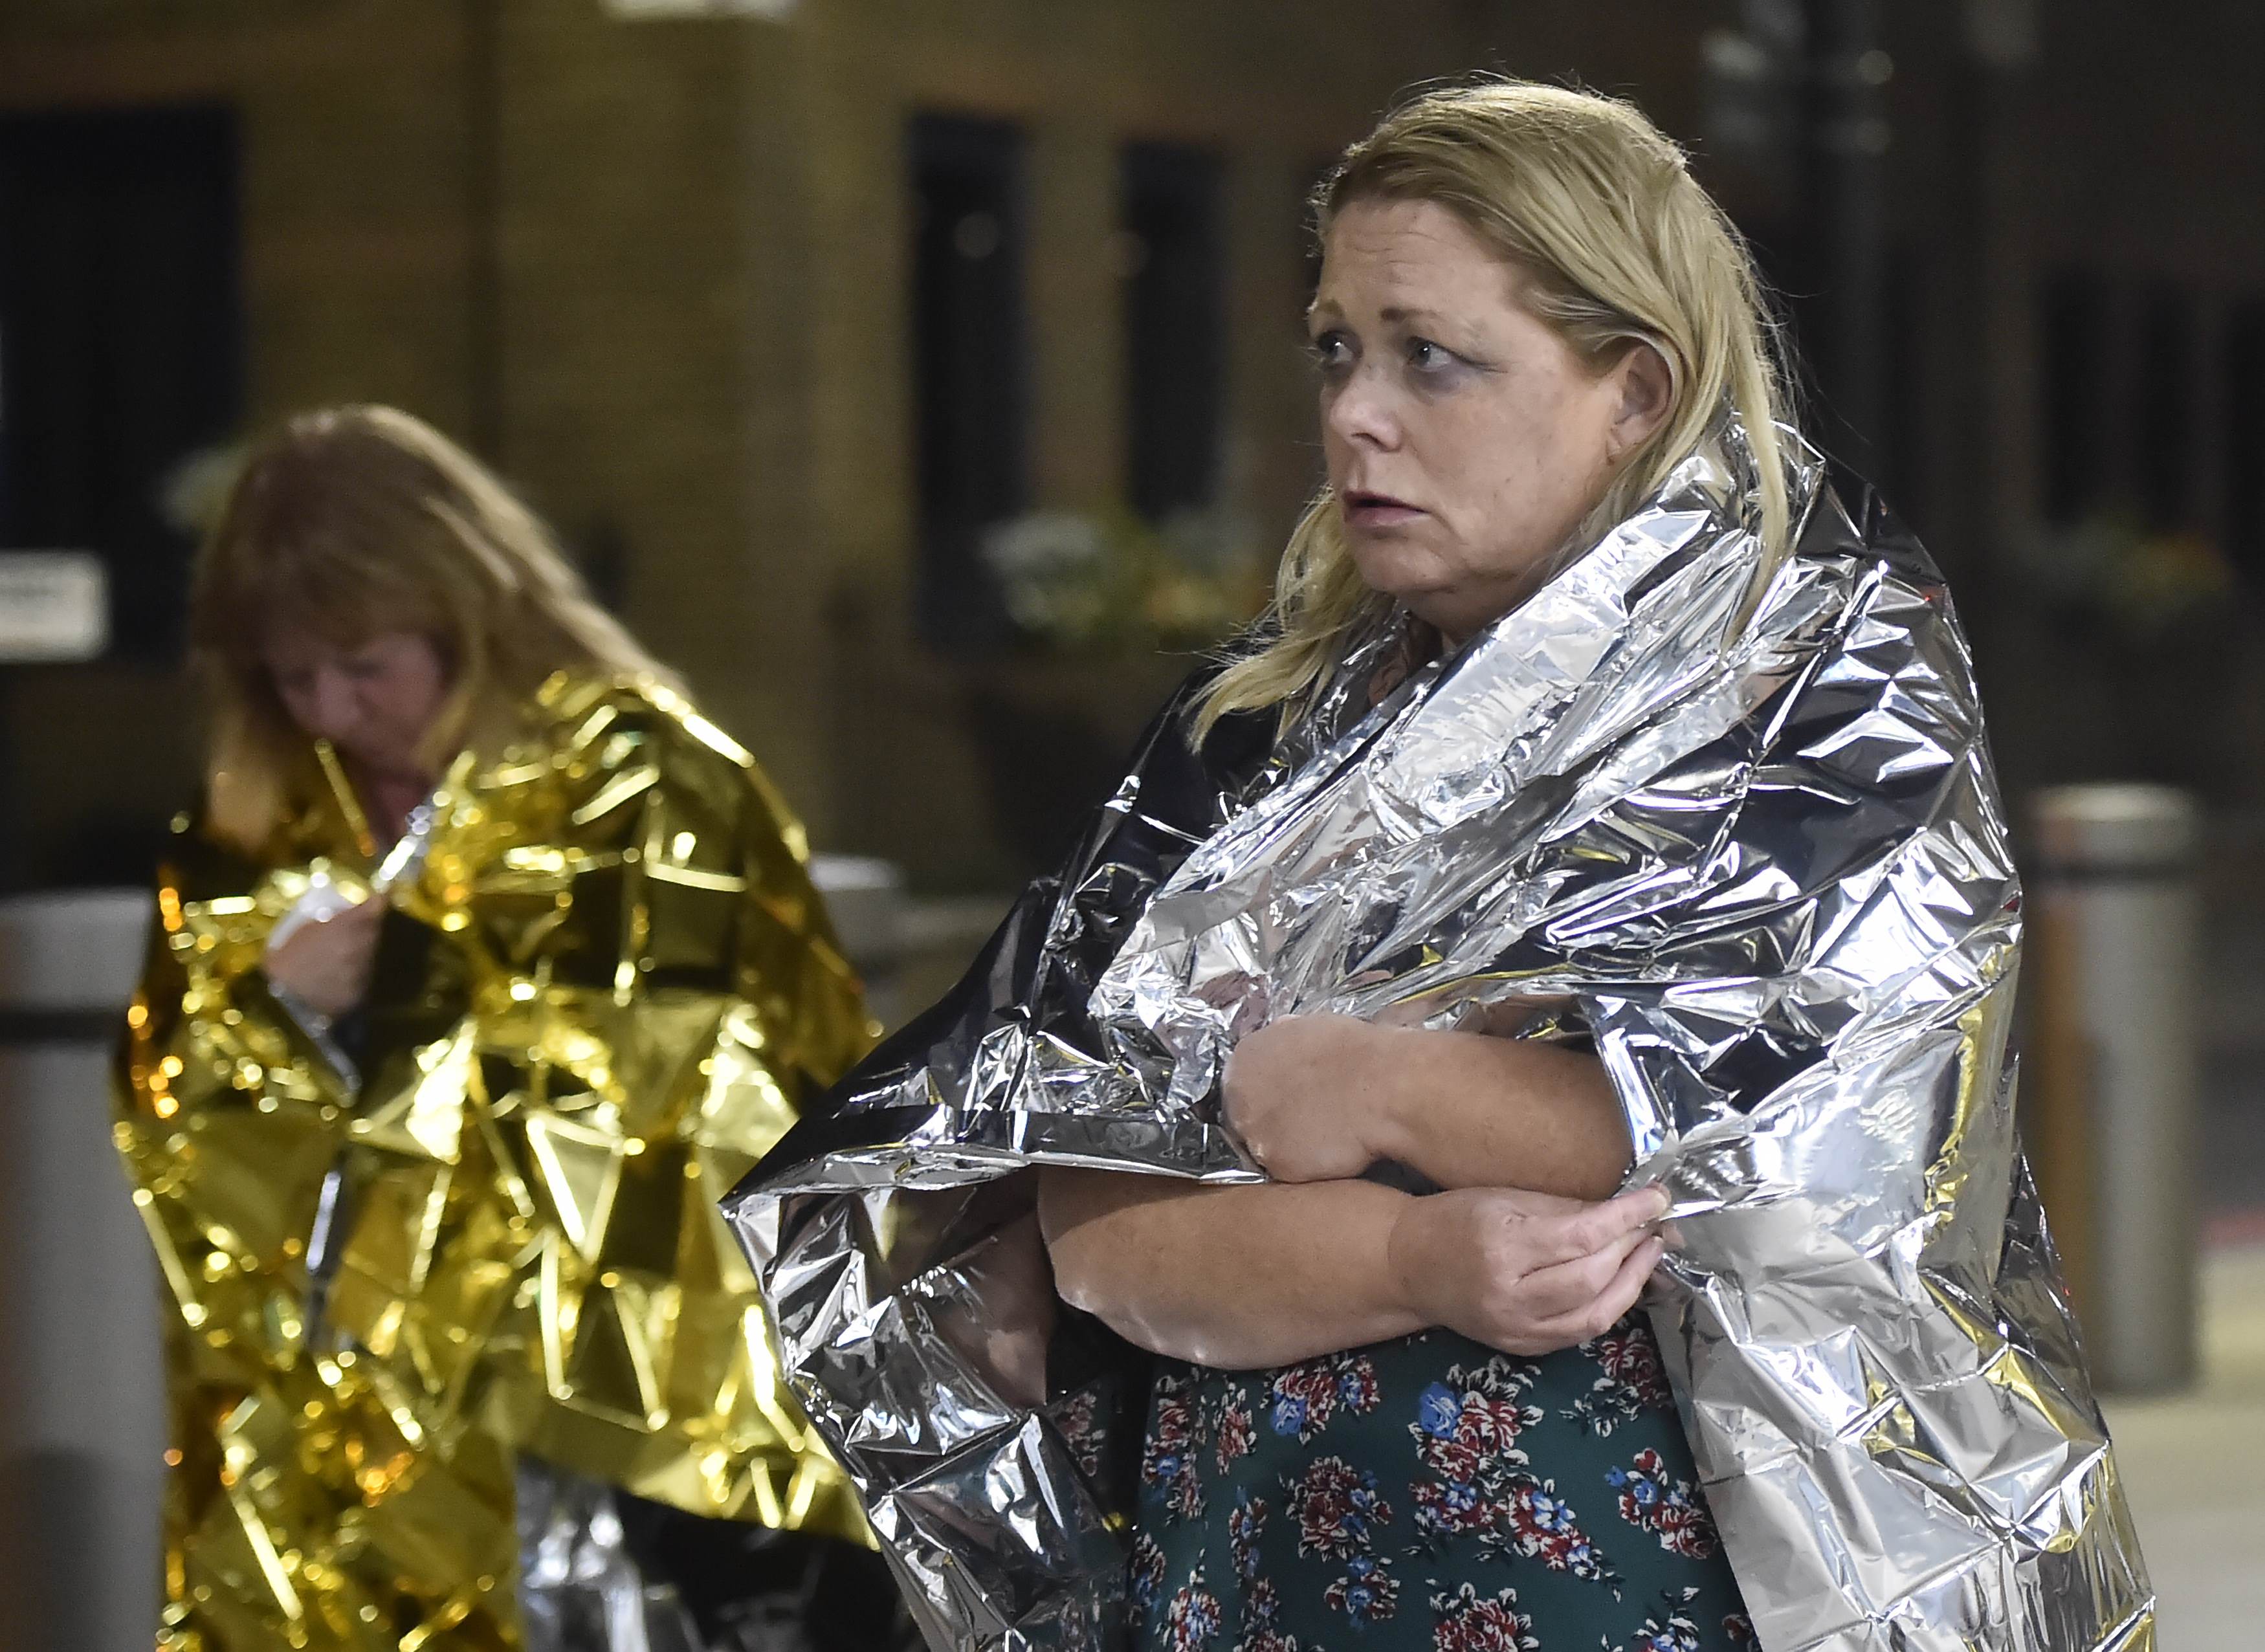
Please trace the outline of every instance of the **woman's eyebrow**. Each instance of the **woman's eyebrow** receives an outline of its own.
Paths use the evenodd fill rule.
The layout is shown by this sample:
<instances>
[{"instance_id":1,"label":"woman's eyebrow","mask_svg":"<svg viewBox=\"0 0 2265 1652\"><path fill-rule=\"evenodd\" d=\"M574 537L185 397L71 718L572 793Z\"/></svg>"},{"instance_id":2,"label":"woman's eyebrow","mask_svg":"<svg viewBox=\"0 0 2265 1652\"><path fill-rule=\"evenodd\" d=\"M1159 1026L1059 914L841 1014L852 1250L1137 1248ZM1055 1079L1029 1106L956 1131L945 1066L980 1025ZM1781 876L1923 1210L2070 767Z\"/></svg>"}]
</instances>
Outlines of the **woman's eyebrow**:
<instances>
[{"instance_id":1,"label":"woman's eyebrow","mask_svg":"<svg viewBox=\"0 0 2265 1652\"><path fill-rule=\"evenodd\" d=\"M1490 342L1490 335L1484 325L1471 319L1417 306L1391 306L1379 311L1380 317L1390 324L1417 330L1460 352L1492 356L1499 346Z\"/></svg>"},{"instance_id":2,"label":"woman's eyebrow","mask_svg":"<svg viewBox=\"0 0 2265 1652\"><path fill-rule=\"evenodd\" d=\"M1395 324L1410 322L1444 324L1446 319L1435 311L1422 307L1387 306L1377 312L1380 320ZM1325 315L1332 318L1341 318L1341 309L1335 299L1317 298L1307 308L1306 316L1309 322L1322 318Z\"/></svg>"},{"instance_id":3,"label":"woman's eyebrow","mask_svg":"<svg viewBox=\"0 0 2265 1652\"><path fill-rule=\"evenodd\" d=\"M1387 305L1376 312L1380 321L1389 326L1418 328L1439 335L1456 347L1469 350L1483 349L1484 335L1466 321L1423 306ZM1322 324L1344 325L1344 318L1338 302L1335 299L1318 298L1307 308L1306 321L1309 330Z\"/></svg>"}]
</instances>

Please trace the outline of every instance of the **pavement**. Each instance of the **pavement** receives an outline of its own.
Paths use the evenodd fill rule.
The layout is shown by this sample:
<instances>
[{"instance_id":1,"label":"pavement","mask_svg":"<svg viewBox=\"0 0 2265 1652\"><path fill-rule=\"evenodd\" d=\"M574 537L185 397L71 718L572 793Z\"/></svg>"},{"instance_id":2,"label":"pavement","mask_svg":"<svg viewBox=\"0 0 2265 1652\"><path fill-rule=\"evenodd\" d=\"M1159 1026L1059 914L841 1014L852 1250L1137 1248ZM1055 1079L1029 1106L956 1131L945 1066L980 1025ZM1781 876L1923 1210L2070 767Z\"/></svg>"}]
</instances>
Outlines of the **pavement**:
<instances>
[{"instance_id":1,"label":"pavement","mask_svg":"<svg viewBox=\"0 0 2265 1652\"><path fill-rule=\"evenodd\" d=\"M2198 1008L2203 1058L2198 1109L2203 1147L2196 1183L2206 1236L2201 1270L2201 1372L2195 1388L2164 1398L2106 1397L2103 1404L2160 1605L2158 1652L2265 1652L2265 810L2214 815L2204 839L2204 990Z\"/></svg>"},{"instance_id":2,"label":"pavement","mask_svg":"<svg viewBox=\"0 0 2265 1652\"><path fill-rule=\"evenodd\" d=\"M2165 1398L2107 1398L2104 1408L2160 1605L2158 1652L2248 1652L2265 1646L2265 1234L2208 1251L2202 1270L2202 1370L2200 1384L2189 1392Z\"/></svg>"}]
</instances>

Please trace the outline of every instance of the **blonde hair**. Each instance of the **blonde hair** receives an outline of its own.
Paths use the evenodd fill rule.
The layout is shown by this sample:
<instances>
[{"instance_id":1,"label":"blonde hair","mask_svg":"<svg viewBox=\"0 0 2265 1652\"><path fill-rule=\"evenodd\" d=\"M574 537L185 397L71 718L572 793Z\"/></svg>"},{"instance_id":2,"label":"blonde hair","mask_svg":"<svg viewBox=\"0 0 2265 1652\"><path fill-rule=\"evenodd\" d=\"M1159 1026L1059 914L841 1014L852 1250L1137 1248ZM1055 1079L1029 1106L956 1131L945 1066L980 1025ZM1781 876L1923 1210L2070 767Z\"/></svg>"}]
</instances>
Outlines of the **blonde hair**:
<instances>
[{"instance_id":1,"label":"blonde hair","mask_svg":"<svg viewBox=\"0 0 2265 1652\"><path fill-rule=\"evenodd\" d=\"M1421 92L1344 152L1314 194L1315 233L1324 241L1337 214L1356 200L1431 200L1448 208L1521 275L1521 301L1594 371L1604 372L1639 344L1657 350L1671 374L1670 411L1655 433L1628 455L1576 537L1586 544L1625 516L1699 447L1726 405L1741 418L1758 471L1766 557L1783 557L1794 530L1776 426L1788 416L1777 336L1750 252L1729 218L1688 173L1682 151L1631 104L1554 86L1492 78ZM1228 666L1205 692L1193 732L1198 740L1227 712L1281 706L1285 717L1329 672L1351 636L1391 605L1363 583L1344 539L1336 502L1327 489L1307 509L1281 557L1264 645Z\"/></svg>"},{"instance_id":2,"label":"blonde hair","mask_svg":"<svg viewBox=\"0 0 2265 1652\"><path fill-rule=\"evenodd\" d=\"M346 648L387 630L416 631L432 639L449 672L449 694L425 739L424 760L436 775L466 746L492 751L519 731L522 707L551 673L570 666L676 680L594 602L540 520L471 457L426 423L391 407L360 404L295 417L248 454L198 558L191 584L190 659L206 695L209 728L206 820L214 835L256 855L325 786L310 741L285 711L264 655L274 627L302 628Z\"/></svg>"}]
</instances>

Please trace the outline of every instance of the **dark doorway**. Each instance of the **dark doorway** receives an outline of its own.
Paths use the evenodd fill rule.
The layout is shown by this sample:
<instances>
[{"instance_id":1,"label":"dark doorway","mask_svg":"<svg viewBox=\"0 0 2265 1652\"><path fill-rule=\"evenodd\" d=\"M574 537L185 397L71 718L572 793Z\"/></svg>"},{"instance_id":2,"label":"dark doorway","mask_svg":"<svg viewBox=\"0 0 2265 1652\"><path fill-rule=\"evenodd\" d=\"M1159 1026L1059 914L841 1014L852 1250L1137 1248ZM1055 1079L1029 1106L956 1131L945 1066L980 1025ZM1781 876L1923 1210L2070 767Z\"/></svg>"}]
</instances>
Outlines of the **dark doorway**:
<instances>
[{"instance_id":1,"label":"dark doorway","mask_svg":"<svg viewBox=\"0 0 2265 1652\"><path fill-rule=\"evenodd\" d=\"M2109 494L2106 426L2107 345L2110 317L2104 285L2091 271L2065 270L2047 278L2039 296L2040 366L2043 430L2042 513L2047 521L2061 526L2077 522L2108 504Z\"/></svg>"},{"instance_id":2,"label":"dark doorway","mask_svg":"<svg viewBox=\"0 0 2265 1652\"><path fill-rule=\"evenodd\" d=\"M2261 513L2258 499L2261 480L2265 478L2265 297L2251 297L2235 305L2227 317L2225 341L2225 442L2224 517L2228 550L2251 591L2265 592L2265 513Z\"/></svg>"},{"instance_id":3,"label":"dark doorway","mask_svg":"<svg viewBox=\"0 0 2265 1652\"><path fill-rule=\"evenodd\" d=\"M1126 148L1122 163L1122 225L1132 256L1125 295L1130 502L1140 514L1154 522L1213 504L1218 486L1223 387L1224 265L1220 213L1220 162L1206 151L1170 145L1140 143Z\"/></svg>"},{"instance_id":4,"label":"dark doorway","mask_svg":"<svg viewBox=\"0 0 2265 1652\"><path fill-rule=\"evenodd\" d=\"M964 657L994 652L1014 635L996 584L980 556L984 530L1026 506L1027 360L1023 299L1024 142L1019 129L1000 121L922 115L912 120L908 139L915 218L913 279L920 563L916 597L918 627L924 641L944 653Z\"/></svg>"},{"instance_id":5,"label":"dark doorway","mask_svg":"<svg viewBox=\"0 0 2265 1652\"><path fill-rule=\"evenodd\" d=\"M2183 291L2159 283L2145 290L2141 309L2135 425L2138 498L2142 520L2151 530L2174 531L2192 526L2194 513L2191 497L2195 442L2193 411L2194 308Z\"/></svg>"},{"instance_id":6,"label":"dark doorway","mask_svg":"<svg viewBox=\"0 0 2265 1652\"><path fill-rule=\"evenodd\" d=\"M170 660L179 651L192 535L168 521L161 493L180 461L236 434L243 410L237 135L231 113L215 107L0 116L0 548L92 549L109 568L113 651L132 659Z\"/></svg>"}]
</instances>

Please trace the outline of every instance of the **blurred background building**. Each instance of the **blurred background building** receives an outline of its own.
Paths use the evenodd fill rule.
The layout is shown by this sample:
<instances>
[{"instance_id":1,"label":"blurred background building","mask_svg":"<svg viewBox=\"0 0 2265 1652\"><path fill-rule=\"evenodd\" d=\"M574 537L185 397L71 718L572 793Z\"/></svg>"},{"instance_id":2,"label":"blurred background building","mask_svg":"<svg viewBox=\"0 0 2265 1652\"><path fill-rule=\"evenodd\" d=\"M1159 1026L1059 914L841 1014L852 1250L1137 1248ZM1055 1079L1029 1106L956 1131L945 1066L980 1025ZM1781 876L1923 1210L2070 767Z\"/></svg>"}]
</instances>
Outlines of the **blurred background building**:
<instances>
[{"instance_id":1,"label":"blurred background building","mask_svg":"<svg viewBox=\"0 0 2265 1652\"><path fill-rule=\"evenodd\" d=\"M2265 8L2240 0L10 0L0 12L0 549L91 551L108 575L108 647L79 663L0 665L0 877L11 889L142 884L165 821L194 797L199 734L181 669L184 575L231 444L295 409L348 399L397 403L468 443L557 524L601 593L765 762L829 849L887 858L932 898L997 893L1051 860L1163 692L1256 597L1318 469L1300 313L1316 269L1303 199L1333 154L1411 81L1488 67L1627 94L1693 149L1697 170L1759 246L1806 362L1812 434L1878 481L1946 565L1973 636L2009 796L2088 777L2167 781L2207 805L2203 1198L2222 1238L2265 1226Z\"/></svg>"},{"instance_id":2,"label":"blurred background building","mask_svg":"<svg viewBox=\"0 0 2265 1652\"><path fill-rule=\"evenodd\" d=\"M98 661L6 673L4 823L17 884L135 880L155 830L191 793L195 739L178 674L182 582L213 452L292 409L348 397L394 401L433 420L499 465L558 524L601 588L773 768L829 845L892 857L928 889L994 888L1043 862L1181 660L1122 635L1068 647L1019 625L980 549L987 529L1031 513L1079 513L1126 534L1176 523L1183 557L1262 564L1313 483L1316 466L1298 315L1314 271L1302 197L1330 155L1411 80L1486 65L1626 92L1685 140L1786 293L1824 440L1878 477L1951 571L1977 640L2014 785L2094 773L2178 779L2235 808L2258 797L2259 693L2246 615L2265 570L2265 520L2248 496L2265 455L2265 14L2232 0L2145 8L2103 0L1718 0L1575 4L1024 0L13 0L0 17L0 546L94 549L111 572L113 644Z\"/></svg>"}]
</instances>

